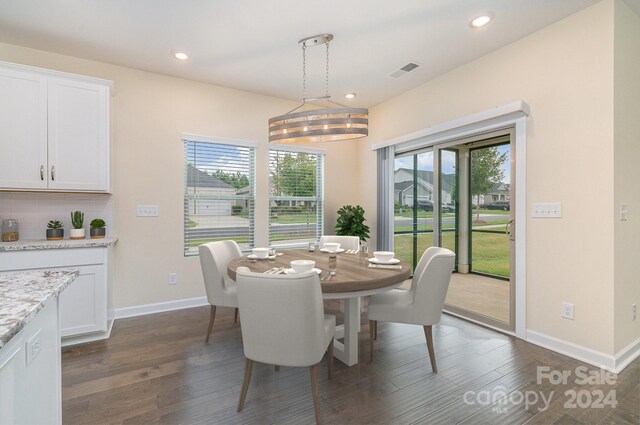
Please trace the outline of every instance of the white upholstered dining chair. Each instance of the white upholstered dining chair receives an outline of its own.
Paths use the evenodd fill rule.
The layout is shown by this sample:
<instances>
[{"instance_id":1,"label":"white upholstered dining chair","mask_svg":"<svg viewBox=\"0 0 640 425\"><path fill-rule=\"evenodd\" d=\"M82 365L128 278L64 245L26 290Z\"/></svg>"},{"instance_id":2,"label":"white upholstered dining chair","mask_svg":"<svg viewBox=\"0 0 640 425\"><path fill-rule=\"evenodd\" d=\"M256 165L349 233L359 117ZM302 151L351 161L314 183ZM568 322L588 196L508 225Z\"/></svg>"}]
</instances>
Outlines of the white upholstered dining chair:
<instances>
[{"instance_id":1,"label":"white upholstered dining chair","mask_svg":"<svg viewBox=\"0 0 640 425\"><path fill-rule=\"evenodd\" d=\"M316 422L320 421L320 401L317 378L318 366L326 350L328 354L329 377L331 376L333 361L333 345L335 330L335 316L325 315L319 276L313 271L292 275L268 275L251 272L247 267L238 267L237 272L238 298L242 321L241 327L244 352L246 359L243 383L237 412L242 411L247 393L254 361L269 364L296 367L310 366L312 392Z\"/></svg>"},{"instance_id":2,"label":"white upholstered dining chair","mask_svg":"<svg viewBox=\"0 0 640 425\"><path fill-rule=\"evenodd\" d=\"M406 290L395 289L384 293L371 296L368 306L368 315L370 322L370 360L373 361L374 340L377 334L377 320L401 323L422 325L424 330L431 364L433 372L437 372L437 368L432 335L432 325L437 324L440 320L444 303L455 261L455 254L446 248L430 247L423 254L415 270L410 289Z\"/></svg>"},{"instance_id":3,"label":"white upholstered dining chair","mask_svg":"<svg viewBox=\"0 0 640 425\"><path fill-rule=\"evenodd\" d=\"M346 250L359 250L359 237L355 236L340 236L326 235L321 237L319 241L319 246L321 250L325 243L340 243L340 248Z\"/></svg>"},{"instance_id":4,"label":"white upholstered dining chair","mask_svg":"<svg viewBox=\"0 0 640 425\"><path fill-rule=\"evenodd\" d=\"M199 257L208 301L211 306L210 315L210 319L205 343L209 342L210 337L215 319L217 306L231 307L235 308L235 312L234 323L237 322L238 312L237 287L234 281L228 276L227 269L229 262L242 256L241 250L235 241L229 240L207 243L199 246Z\"/></svg>"}]
</instances>

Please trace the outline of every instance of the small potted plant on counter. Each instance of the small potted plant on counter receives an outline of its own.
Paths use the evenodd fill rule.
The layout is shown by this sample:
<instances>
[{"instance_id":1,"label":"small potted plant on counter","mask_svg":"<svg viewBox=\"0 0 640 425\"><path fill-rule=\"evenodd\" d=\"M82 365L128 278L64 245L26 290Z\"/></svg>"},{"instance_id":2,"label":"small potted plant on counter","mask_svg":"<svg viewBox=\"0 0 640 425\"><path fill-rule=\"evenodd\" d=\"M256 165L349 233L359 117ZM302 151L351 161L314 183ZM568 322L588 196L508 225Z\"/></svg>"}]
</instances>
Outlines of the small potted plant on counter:
<instances>
[{"instance_id":1,"label":"small potted plant on counter","mask_svg":"<svg viewBox=\"0 0 640 425\"><path fill-rule=\"evenodd\" d=\"M92 239L99 238L104 238L106 234L105 223L105 221L99 218L94 218L90 223L90 236Z\"/></svg>"},{"instance_id":2,"label":"small potted plant on counter","mask_svg":"<svg viewBox=\"0 0 640 425\"><path fill-rule=\"evenodd\" d=\"M49 220L46 231L46 240L62 240L64 237L64 231L62 222L57 220Z\"/></svg>"},{"instance_id":3,"label":"small potted plant on counter","mask_svg":"<svg viewBox=\"0 0 640 425\"><path fill-rule=\"evenodd\" d=\"M84 224L84 213L80 211L71 212L71 220L73 228L70 231L70 239L85 239L85 230L83 226Z\"/></svg>"}]
</instances>

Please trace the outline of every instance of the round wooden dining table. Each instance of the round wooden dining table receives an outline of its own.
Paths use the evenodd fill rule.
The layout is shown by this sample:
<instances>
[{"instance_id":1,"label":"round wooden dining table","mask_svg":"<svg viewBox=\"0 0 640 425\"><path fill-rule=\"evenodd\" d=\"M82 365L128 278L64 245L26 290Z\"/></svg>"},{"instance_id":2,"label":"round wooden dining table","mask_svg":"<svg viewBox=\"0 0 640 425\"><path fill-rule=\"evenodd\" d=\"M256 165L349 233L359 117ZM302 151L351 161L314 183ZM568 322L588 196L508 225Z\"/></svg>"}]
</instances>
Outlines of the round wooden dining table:
<instances>
[{"instance_id":1,"label":"round wooden dining table","mask_svg":"<svg viewBox=\"0 0 640 425\"><path fill-rule=\"evenodd\" d=\"M344 306L344 325L337 326L334 347L334 356L349 366L358 364L358 334L360 326L361 297L371 295L390 290L399 286L411 276L411 265L403 261L397 264L400 268L371 267L367 255L360 253L353 254L343 253L337 254L336 275L328 277L329 254L318 250L311 252L304 250L286 250L278 253L275 259L249 259L246 255L230 262L228 266L228 274L231 279L236 280L236 269L243 266L249 268L253 272L264 272L278 268L289 267L292 260L306 259L315 261L315 267L321 270L321 285L324 299L342 299ZM342 344L338 339L343 339Z\"/></svg>"}]
</instances>

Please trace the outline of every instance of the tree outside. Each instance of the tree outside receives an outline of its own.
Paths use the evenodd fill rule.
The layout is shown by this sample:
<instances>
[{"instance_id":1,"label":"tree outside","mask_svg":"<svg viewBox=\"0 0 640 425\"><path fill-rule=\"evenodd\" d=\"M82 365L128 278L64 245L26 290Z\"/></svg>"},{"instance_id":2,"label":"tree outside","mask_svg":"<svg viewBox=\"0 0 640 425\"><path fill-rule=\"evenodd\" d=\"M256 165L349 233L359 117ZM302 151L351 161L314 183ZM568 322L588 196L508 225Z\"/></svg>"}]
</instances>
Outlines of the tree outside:
<instances>
[{"instance_id":1,"label":"tree outside","mask_svg":"<svg viewBox=\"0 0 640 425\"><path fill-rule=\"evenodd\" d=\"M508 159L507 152L500 153L496 147L476 149L471 152L471 191L472 199L476 199L476 222L480 222L480 207L479 196L484 195L490 192L494 184L501 182L504 178L504 172L502 167Z\"/></svg>"},{"instance_id":2,"label":"tree outside","mask_svg":"<svg viewBox=\"0 0 640 425\"><path fill-rule=\"evenodd\" d=\"M249 186L249 181L248 176L239 172L234 173L232 172L226 172L222 170L217 170L210 175L232 186L237 189L243 188Z\"/></svg>"},{"instance_id":3,"label":"tree outside","mask_svg":"<svg viewBox=\"0 0 640 425\"><path fill-rule=\"evenodd\" d=\"M271 176L271 183L275 190L275 194L279 196L295 196L306 197L315 196L316 192L316 169L317 161L315 157L302 153L292 154L288 153L278 157L272 165Z\"/></svg>"}]
</instances>

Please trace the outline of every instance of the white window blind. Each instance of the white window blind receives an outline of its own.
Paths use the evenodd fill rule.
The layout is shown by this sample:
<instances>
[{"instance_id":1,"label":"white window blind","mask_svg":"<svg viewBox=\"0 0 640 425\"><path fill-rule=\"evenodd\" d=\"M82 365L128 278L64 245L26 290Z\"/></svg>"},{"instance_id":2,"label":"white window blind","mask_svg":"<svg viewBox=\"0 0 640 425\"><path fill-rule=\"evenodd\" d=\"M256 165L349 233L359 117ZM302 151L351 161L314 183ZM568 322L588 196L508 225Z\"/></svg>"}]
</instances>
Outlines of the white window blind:
<instances>
[{"instance_id":1,"label":"white window blind","mask_svg":"<svg viewBox=\"0 0 640 425\"><path fill-rule=\"evenodd\" d=\"M230 239L236 241L244 251L254 247L255 163L255 148L248 146L190 140L184 139L185 163L184 232L184 256L197 255L198 245L209 242Z\"/></svg>"},{"instance_id":2,"label":"white window blind","mask_svg":"<svg viewBox=\"0 0 640 425\"><path fill-rule=\"evenodd\" d=\"M270 245L278 247L290 247L301 246L313 241L318 241L323 232L323 201L324 197L323 186L324 154L314 153L292 152L284 150L270 150L269 156L270 184L270 200L269 239Z\"/></svg>"}]
</instances>

